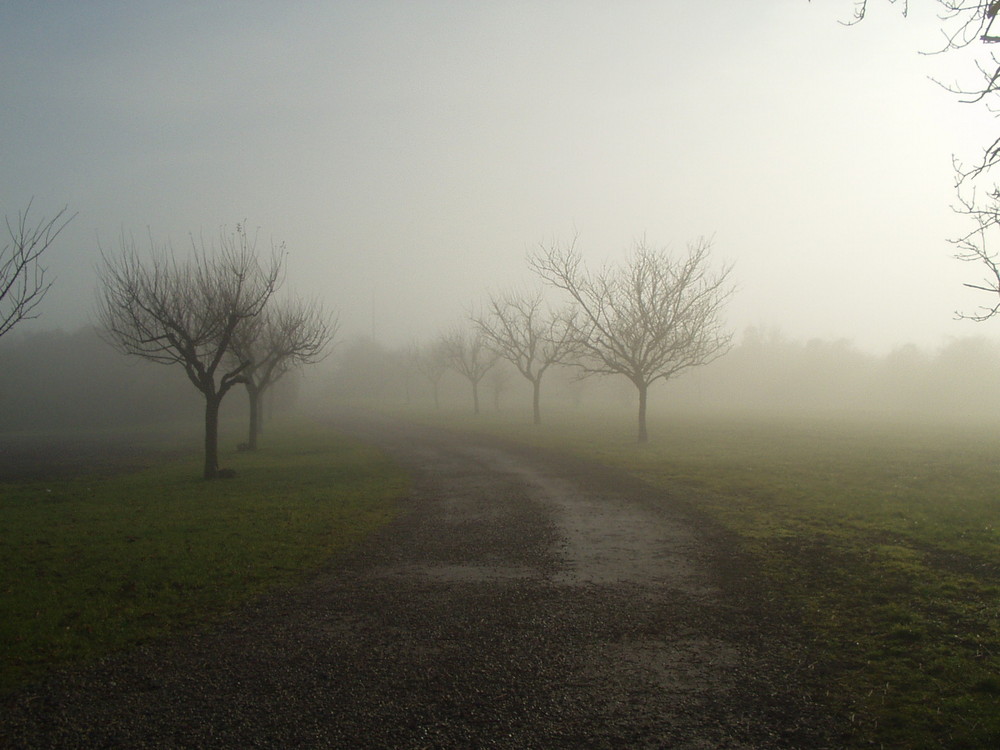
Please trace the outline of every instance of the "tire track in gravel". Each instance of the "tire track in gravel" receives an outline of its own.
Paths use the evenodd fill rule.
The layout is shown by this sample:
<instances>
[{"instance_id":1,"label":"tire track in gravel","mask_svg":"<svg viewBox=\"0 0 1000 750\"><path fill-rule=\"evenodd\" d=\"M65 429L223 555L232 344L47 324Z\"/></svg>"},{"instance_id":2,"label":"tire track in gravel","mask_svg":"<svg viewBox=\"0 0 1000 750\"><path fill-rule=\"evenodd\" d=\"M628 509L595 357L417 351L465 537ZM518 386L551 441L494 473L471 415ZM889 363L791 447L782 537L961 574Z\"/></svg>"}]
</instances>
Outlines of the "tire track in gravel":
<instances>
[{"instance_id":1,"label":"tire track in gravel","mask_svg":"<svg viewBox=\"0 0 1000 750\"><path fill-rule=\"evenodd\" d=\"M724 547L725 538L711 531L666 495L612 471L476 438L374 418L342 415L336 426L378 444L412 473L412 488L401 517L300 588L266 597L211 631L145 647L85 671L61 675L5 704L0 739L14 746L84 747L699 748L838 747L837 726L814 701L793 635L754 592L752 575Z\"/></svg>"}]
</instances>

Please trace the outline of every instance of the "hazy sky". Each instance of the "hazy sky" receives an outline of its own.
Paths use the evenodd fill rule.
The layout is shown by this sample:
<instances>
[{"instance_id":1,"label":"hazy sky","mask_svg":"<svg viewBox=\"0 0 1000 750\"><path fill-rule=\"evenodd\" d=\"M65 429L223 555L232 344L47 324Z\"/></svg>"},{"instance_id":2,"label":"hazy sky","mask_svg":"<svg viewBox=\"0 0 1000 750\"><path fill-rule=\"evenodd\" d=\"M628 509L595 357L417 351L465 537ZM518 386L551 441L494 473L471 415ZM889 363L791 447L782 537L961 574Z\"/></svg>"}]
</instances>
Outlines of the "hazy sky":
<instances>
[{"instance_id":1,"label":"hazy sky","mask_svg":"<svg viewBox=\"0 0 1000 750\"><path fill-rule=\"evenodd\" d=\"M113 251L122 230L183 246L189 233L211 235L244 219L289 248L289 285L341 309L346 335L372 332L385 343L401 343L446 329L486 292L528 279L523 257L531 246L579 234L578 245L594 265L617 258L638 237L679 250L699 235L713 235L718 259L733 262L740 289L730 308L732 326L778 326L793 339L848 337L865 349L882 350L906 341L934 347L947 336L994 335L1000 325L952 321L955 309L972 309L978 297L960 285L980 273L951 259L947 240L964 226L952 213L952 153L974 160L995 122L928 81L968 70L955 59L917 55L938 43L932 17L903 20L896 9L876 0L866 23L846 29L852 0L687 3L572 0L536 2L8 2L0 3L0 214L15 215L33 195L37 215L67 205L79 214L48 258L56 283L31 329L76 328L92 315L99 242Z\"/></svg>"}]
</instances>

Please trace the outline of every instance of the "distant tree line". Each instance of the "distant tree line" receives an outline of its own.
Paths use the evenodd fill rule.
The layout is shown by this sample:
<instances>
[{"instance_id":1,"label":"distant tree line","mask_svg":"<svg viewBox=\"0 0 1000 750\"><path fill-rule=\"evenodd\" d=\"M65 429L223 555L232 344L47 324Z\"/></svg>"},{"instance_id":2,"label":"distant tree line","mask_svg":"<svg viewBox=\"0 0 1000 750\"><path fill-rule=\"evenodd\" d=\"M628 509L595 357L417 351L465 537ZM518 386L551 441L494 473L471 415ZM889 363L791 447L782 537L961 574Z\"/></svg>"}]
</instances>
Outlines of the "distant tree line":
<instances>
[{"instance_id":1,"label":"distant tree line","mask_svg":"<svg viewBox=\"0 0 1000 750\"><path fill-rule=\"evenodd\" d=\"M863 352L846 339L793 341L776 330L749 329L742 334L741 342L727 357L691 378L680 381L670 398L700 409L739 410L770 413L787 412L806 414L819 412L927 417L948 420L991 420L1000 409L1000 393L990 386L990 374L1000 372L1000 343L979 336L950 339L932 350L907 343L880 355Z\"/></svg>"},{"instance_id":2,"label":"distant tree line","mask_svg":"<svg viewBox=\"0 0 1000 750\"><path fill-rule=\"evenodd\" d=\"M92 325L73 332L53 331L7 336L0 343L0 425L4 431L70 429L106 429L119 426L135 427L187 418L193 415L190 389L181 373L170 372L118 356Z\"/></svg>"},{"instance_id":3,"label":"distant tree line","mask_svg":"<svg viewBox=\"0 0 1000 750\"><path fill-rule=\"evenodd\" d=\"M142 360L120 356L102 337L101 333L95 326L85 326L71 333L59 330L25 333L15 332L0 341L0 430L13 432L66 430L95 431L119 429L127 430L190 424L204 416L186 375L178 368L163 368ZM275 410L293 409L298 390L298 378L290 377L276 385L268 401ZM223 406L223 418L246 425L249 415L246 399L231 399Z\"/></svg>"},{"instance_id":4,"label":"distant tree line","mask_svg":"<svg viewBox=\"0 0 1000 750\"><path fill-rule=\"evenodd\" d=\"M749 328L742 331L726 356L666 383L658 382L650 411L739 414L856 415L962 421L992 420L1000 409L1000 394L982 373L1000 372L1000 342L980 337L959 337L932 348L906 344L880 355L862 351L846 339L794 341L776 329ZM327 365L318 394L324 402L350 402L370 406L469 409L469 382L453 370L443 369L435 382L425 374L412 346L393 349L360 337L343 345ZM577 368L561 364L550 367L546 383L549 407L563 411L602 409L635 409L638 404L638 391L624 379L579 379ZM488 376L481 381L483 409L523 414L530 421L533 385L507 365L510 377L492 382ZM506 363L500 359L494 367L501 371Z\"/></svg>"},{"instance_id":5,"label":"distant tree line","mask_svg":"<svg viewBox=\"0 0 1000 750\"><path fill-rule=\"evenodd\" d=\"M655 411L740 412L755 413L913 415L942 419L993 419L1000 409L1000 395L982 374L1000 371L1000 342L978 337L958 338L931 349L908 344L879 355L863 352L846 340L794 340L773 329L750 328L742 331L728 355L658 387ZM143 427L198 420L203 412L183 371L117 355L90 325L73 332L52 331L6 336L0 342L0 421L6 431ZM275 388L274 409L319 408L336 402L372 406L468 409L469 382L452 370L442 369L435 384L421 369L413 347L385 347L362 337L343 343L311 380L311 394L298 394L298 379L282 380ZM565 411L598 408L631 409L637 405L637 391L626 381L579 379L574 368L554 364L547 373L549 407ZM482 410L522 413L530 421L533 384L508 368L508 377L482 380ZM248 418L248 399L230 399L222 410L230 421L243 422ZM503 373L505 362L499 361L494 370Z\"/></svg>"}]
</instances>

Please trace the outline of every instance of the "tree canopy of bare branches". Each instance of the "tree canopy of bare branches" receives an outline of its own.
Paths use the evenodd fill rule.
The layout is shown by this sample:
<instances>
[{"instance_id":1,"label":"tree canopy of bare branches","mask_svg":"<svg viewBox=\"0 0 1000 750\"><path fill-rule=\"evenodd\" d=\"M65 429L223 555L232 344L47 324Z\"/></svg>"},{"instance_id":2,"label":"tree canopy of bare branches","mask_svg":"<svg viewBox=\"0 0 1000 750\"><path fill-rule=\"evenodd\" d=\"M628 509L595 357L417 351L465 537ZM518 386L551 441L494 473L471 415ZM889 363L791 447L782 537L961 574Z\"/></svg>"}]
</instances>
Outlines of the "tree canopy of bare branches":
<instances>
[{"instance_id":1,"label":"tree canopy of bare branches","mask_svg":"<svg viewBox=\"0 0 1000 750\"><path fill-rule=\"evenodd\" d=\"M1000 5L996 0L933 0L939 8L941 46L924 52L935 54L982 45L990 46L1000 41L1000 25L997 21ZM992 114L1000 113L1000 59L996 52L984 50L975 61L975 72L970 72L974 79L966 83L940 83L943 88L959 97L961 102L984 105ZM990 170L1000 162L1000 136L984 146L982 156L968 165L956 158L955 167L959 182L973 179ZM869 0L854 0L853 17L846 23L855 24L863 21L869 9ZM900 7L903 17L909 13L909 0L884 0L888 3Z\"/></svg>"},{"instance_id":2,"label":"tree canopy of bare branches","mask_svg":"<svg viewBox=\"0 0 1000 750\"><path fill-rule=\"evenodd\" d=\"M328 353L328 348L339 329L339 318L326 313L319 301L288 297L279 301L272 297L259 316L243 318L234 333L230 345L230 358L233 366L244 365L241 376L249 397L249 424L247 448L255 451L261 429L261 406L264 393L293 368L322 361Z\"/></svg>"},{"instance_id":3,"label":"tree canopy of bare branches","mask_svg":"<svg viewBox=\"0 0 1000 750\"><path fill-rule=\"evenodd\" d=\"M1000 161L1000 137L996 137L983 147L982 156L968 164L953 156L958 194L957 212L968 216L972 221L972 229L951 242L957 247L955 257L961 261L981 265L985 270L985 279L964 286L989 293L997 299L996 304L982 305L973 314L957 313L958 317L983 322L1000 314L1000 257L988 246L1000 227L1000 187L994 184L986 189L977 188L977 178L987 176ZM967 84L941 84L945 89L958 96L962 102L985 106L993 115L1000 114L1000 55L986 49L1000 41L1000 24L997 20L1000 4L997 0L983 2L976 0L934 0L939 8L942 38L941 46L930 53L939 53L985 45L982 52L976 54L974 80ZM869 8L869 0L856 0L851 24L863 21ZM902 15L908 15L909 0L885 0L901 7Z\"/></svg>"},{"instance_id":4,"label":"tree canopy of bare branches","mask_svg":"<svg viewBox=\"0 0 1000 750\"><path fill-rule=\"evenodd\" d=\"M190 255L181 259L170 246L157 246L150 238L150 253L143 258L133 237L122 235L120 252L112 256L102 250L99 278L98 314L107 338L119 351L158 363L181 366L205 400L205 449L204 478L209 479L218 476L218 414L222 399L233 386L244 381L249 361L232 362L226 358L235 332L242 323L259 315L282 280L285 248L272 246L270 255L262 266L256 247L256 237L248 234L245 225L238 225L232 233L221 232L218 247L192 241Z\"/></svg>"},{"instance_id":5,"label":"tree canopy of bare branches","mask_svg":"<svg viewBox=\"0 0 1000 750\"><path fill-rule=\"evenodd\" d=\"M540 247L529 257L529 265L543 280L567 293L577 307L571 338L581 355L578 364L586 374L624 375L636 386L639 395L638 442L648 442L646 415L648 387L658 380L666 380L691 367L707 364L729 350L731 334L723 330L720 314L733 289L728 286L729 267L714 273L710 266L711 241L702 239L688 245L687 257L675 258L639 240L621 265L605 266L599 273L589 273L575 244Z\"/></svg>"},{"instance_id":6,"label":"tree canopy of bare branches","mask_svg":"<svg viewBox=\"0 0 1000 750\"><path fill-rule=\"evenodd\" d=\"M477 331L471 331L465 328L457 328L442 338L443 351L449 366L469 381L472 389L474 413L480 414L479 384L485 375L496 363L497 357L487 345L482 335Z\"/></svg>"},{"instance_id":7,"label":"tree canopy of bare branches","mask_svg":"<svg viewBox=\"0 0 1000 750\"><path fill-rule=\"evenodd\" d=\"M51 219L42 218L36 223L29 222L30 200L27 208L19 214L13 224L9 217L5 219L6 229L9 240L0 251L0 336L6 334L21 321L37 317L35 310L51 287L51 282L46 280L46 269L41 265L40 258L75 216L66 216L67 208L60 209Z\"/></svg>"},{"instance_id":8,"label":"tree canopy of bare branches","mask_svg":"<svg viewBox=\"0 0 1000 750\"><path fill-rule=\"evenodd\" d=\"M511 290L504 293L489 296L486 312L472 316L474 324L490 348L502 358L510 362L532 385L533 423L541 423L540 400L541 385L544 374L552 365L566 361L574 353L572 315L569 311L556 312L545 307L541 290L530 292Z\"/></svg>"}]
</instances>

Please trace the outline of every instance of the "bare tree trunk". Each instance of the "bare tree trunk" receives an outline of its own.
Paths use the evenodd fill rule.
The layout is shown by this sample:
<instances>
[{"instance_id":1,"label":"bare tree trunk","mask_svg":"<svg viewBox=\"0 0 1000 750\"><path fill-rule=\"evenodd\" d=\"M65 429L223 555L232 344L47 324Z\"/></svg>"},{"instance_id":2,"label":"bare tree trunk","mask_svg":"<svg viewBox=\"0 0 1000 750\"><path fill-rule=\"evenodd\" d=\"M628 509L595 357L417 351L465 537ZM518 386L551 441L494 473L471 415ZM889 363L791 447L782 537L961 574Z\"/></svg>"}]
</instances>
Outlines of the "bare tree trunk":
<instances>
[{"instance_id":1,"label":"bare tree trunk","mask_svg":"<svg viewBox=\"0 0 1000 750\"><path fill-rule=\"evenodd\" d=\"M435 407L436 410L440 410L439 391L439 383L435 380L433 383L433 395Z\"/></svg>"},{"instance_id":2,"label":"bare tree trunk","mask_svg":"<svg viewBox=\"0 0 1000 750\"><path fill-rule=\"evenodd\" d=\"M638 430L638 443L643 444L648 442L647 421L646 422L647 402L648 384L637 385L639 393Z\"/></svg>"},{"instance_id":3,"label":"bare tree trunk","mask_svg":"<svg viewBox=\"0 0 1000 750\"><path fill-rule=\"evenodd\" d=\"M261 392L257 386L247 382L245 385L247 391L249 402L249 425L247 447L248 450L252 451L257 449L257 442L260 429L261 405Z\"/></svg>"},{"instance_id":4,"label":"bare tree trunk","mask_svg":"<svg viewBox=\"0 0 1000 750\"><path fill-rule=\"evenodd\" d=\"M478 381L472 381L472 386L474 406L474 414L478 415L480 412L479 400L478 387Z\"/></svg>"},{"instance_id":5,"label":"bare tree trunk","mask_svg":"<svg viewBox=\"0 0 1000 750\"><path fill-rule=\"evenodd\" d=\"M257 403L257 426L256 433L258 438L263 435L266 419L269 419L273 408L273 394L267 398L264 397L265 390L270 393L269 385L267 389L262 389L258 394Z\"/></svg>"},{"instance_id":6,"label":"bare tree trunk","mask_svg":"<svg viewBox=\"0 0 1000 750\"><path fill-rule=\"evenodd\" d=\"M533 387L533 424L538 426L541 422L540 407L540 392L541 378L538 378L532 381Z\"/></svg>"},{"instance_id":7,"label":"bare tree trunk","mask_svg":"<svg viewBox=\"0 0 1000 750\"><path fill-rule=\"evenodd\" d=\"M221 398L214 395L206 395L205 424L205 448L204 479L213 479L217 477L218 473L218 421Z\"/></svg>"}]
</instances>

